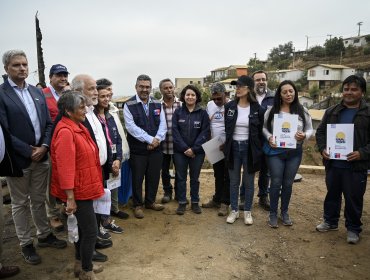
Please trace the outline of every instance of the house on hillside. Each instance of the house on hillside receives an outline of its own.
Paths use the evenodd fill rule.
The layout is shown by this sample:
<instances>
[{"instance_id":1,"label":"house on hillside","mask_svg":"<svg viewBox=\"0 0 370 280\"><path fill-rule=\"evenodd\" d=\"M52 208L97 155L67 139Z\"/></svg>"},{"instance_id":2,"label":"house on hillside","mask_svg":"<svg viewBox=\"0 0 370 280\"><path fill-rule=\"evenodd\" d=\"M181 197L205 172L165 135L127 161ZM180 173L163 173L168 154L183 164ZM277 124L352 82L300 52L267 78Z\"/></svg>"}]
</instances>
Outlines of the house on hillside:
<instances>
[{"instance_id":1,"label":"house on hillside","mask_svg":"<svg viewBox=\"0 0 370 280\"><path fill-rule=\"evenodd\" d=\"M190 84L192 85L196 85L202 88L203 88L204 84L204 78L202 77L200 78L175 78L175 86L176 92L178 92L186 86Z\"/></svg>"},{"instance_id":2,"label":"house on hillside","mask_svg":"<svg viewBox=\"0 0 370 280\"><path fill-rule=\"evenodd\" d=\"M343 39L344 47L346 48L350 46L358 47L365 46L367 44L366 40L366 36L370 35L368 33L367 35L359 36L352 37L346 38Z\"/></svg>"},{"instance_id":3,"label":"house on hillside","mask_svg":"<svg viewBox=\"0 0 370 280\"><path fill-rule=\"evenodd\" d=\"M288 70L283 70L269 71L267 72L270 78L272 78L278 81L279 83L285 80L290 80L294 82L301 78L303 76L304 72L303 70L295 69L286 69Z\"/></svg>"},{"instance_id":4,"label":"house on hillside","mask_svg":"<svg viewBox=\"0 0 370 280\"><path fill-rule=\"evenodd\" d=\"M314 101L310 96L309 93L299 93L299 97L298 97L300 104L302 104L304 107L309 108L313 105Z\"/></svg>"},{"instance_id":5,"label":"house on hillside","mask_svg":"<svg viewBox=\"0 0 370 280\"><path fill-rule=\"evenodd\" d=\"M227 67L216 68L218 69L211 70L211 81L213 82L217 82L230 78L236 78L242 75L248 75L248 66L244 65L231 65Z\"/></svg>"},{"instance_id":6,"label":"house on hillside","mask_svg":"<svg viewBox=\"0 0 370 280\"><path fill-rule=\"evenodd\" d=\"M307 78L308 82L309 88L310 89L315 86L322 90L332 87L343 81L347 77L350 75L355 74L355 69L343 65L327 64L318 64L308 68Z\"/></svg>"}]
</instances>

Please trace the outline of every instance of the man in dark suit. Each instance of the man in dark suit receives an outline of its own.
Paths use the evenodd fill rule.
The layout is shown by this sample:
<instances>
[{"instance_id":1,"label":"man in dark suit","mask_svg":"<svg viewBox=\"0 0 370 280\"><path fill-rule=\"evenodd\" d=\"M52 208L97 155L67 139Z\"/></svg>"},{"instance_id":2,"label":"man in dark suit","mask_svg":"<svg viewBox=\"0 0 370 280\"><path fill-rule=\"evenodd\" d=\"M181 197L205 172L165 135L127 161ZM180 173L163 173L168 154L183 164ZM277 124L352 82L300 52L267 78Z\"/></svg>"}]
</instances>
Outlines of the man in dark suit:
<instances>
[{"instance_id":1,"label":"man in dark suit","mask_svg":"<svg viewBox=\"0 0 370 280\"><path fill-rule=\"evenodd\" d=\"M36 227L39 247L46 247L63 248L67 246L66 241L57 239L52 233L47 220L45 205L47 177L50 163L47 159L47 153L51 139L51 130L52 124L44 96L40 89L27 84L25 80L28 76L28 62L25 52L18 50L11 50L4 53L3 60L4 68L8 75L8 79L0 86L0 118L5 129L9 132L11 140L11 148L8 152L13 155L14 161L22 170L24 176L18 177L14 175L6 177L12 202L12 213L16 231L22 250L22 254L26 262L32 264L39 264L41 260L34 247L29 220L30 213Z\"/></svg>"}]
</instances>

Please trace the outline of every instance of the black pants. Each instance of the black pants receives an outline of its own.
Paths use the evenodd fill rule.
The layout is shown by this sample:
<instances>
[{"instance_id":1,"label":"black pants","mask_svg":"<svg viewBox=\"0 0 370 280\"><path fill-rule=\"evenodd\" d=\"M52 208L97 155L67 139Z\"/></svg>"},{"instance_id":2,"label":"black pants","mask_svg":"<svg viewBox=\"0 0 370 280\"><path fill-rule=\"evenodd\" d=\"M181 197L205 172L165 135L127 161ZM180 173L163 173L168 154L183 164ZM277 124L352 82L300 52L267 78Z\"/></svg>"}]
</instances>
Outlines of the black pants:
<instances>
[{"instance_id":1,"label":"black pants","mask_svg":"<svg viewBox=\"0 0 370 280\"><path fill-rule=\"evenodd\" d=\"M145 204L150 205L154 203L156 198L160 176L160 172L162 165L162 151L149 152L149 150L147 155L141 155L131 154L130 157L129 162L132 172L132 181L133 205L134 207L143 205L142 188L143 181L145 177Z\"/></svg>"},{"instance_id":2,"label":"black pants","mask_svg":"<svg viewBox=\"0 0 370 280\"><path fill-rule=\"evenodd\" d=\"M176 196L177 190L176 180L175 178L174 184L174 188L173 187L170 180L171 180L171 175L169 174L169 170L171 162L171 161L174 162L173 158L173 154L167 154L163 153L162 172L161 170L162 178L162 183L164 192L172 196L173 190L173 188L175 192L175 196Z\"/></svg>"},{"instance_id":3,"label":"black pants","mask_svg":"<svg viewBox=\"0 0 370 280\"><path fill-rule=\"evenodd\" d=\"M213 165L214 174L215 180L215 194L213 197L213 201L217 202L218 203L223 203L227 205L231 204L230 203L230 181L228 169L226 167L224 158L218 162L214 164Z\"/></svg>"},{"instance_id":4,"label":"black pants","mask_svg":"<svg viewBox=\"0 0 370 280\"><path fill-rule=\"evenodd\" d=\"M346 169L342 168L330 167L326 169L326 180L327 192L324 203L324 220L331 225L338 225L340 214L342 198L342 192L345 200L344 214L345 218L345 225L348 231L349 230L360 234L362 224L361 219L363 207L363 197L366 189L367 177L367 171L359 172L355 172L348 168Z\"/></svg>"},{"instance_id":5,"label":"black pants","mask_svg":"<svg viewBox=\"0 0 370 280\"><path fill-rule=\"evenodd\" d=\"M75 243L75 257L77 260L81 260L82 268L85 271L92 271L93 266L92 261L93 253L95 249L95 245L97 233L98 228L93 206L93 200L76 200L77 208L75 215L78 223L79 239L77 243Z\"/></svg>"}]
</instances>

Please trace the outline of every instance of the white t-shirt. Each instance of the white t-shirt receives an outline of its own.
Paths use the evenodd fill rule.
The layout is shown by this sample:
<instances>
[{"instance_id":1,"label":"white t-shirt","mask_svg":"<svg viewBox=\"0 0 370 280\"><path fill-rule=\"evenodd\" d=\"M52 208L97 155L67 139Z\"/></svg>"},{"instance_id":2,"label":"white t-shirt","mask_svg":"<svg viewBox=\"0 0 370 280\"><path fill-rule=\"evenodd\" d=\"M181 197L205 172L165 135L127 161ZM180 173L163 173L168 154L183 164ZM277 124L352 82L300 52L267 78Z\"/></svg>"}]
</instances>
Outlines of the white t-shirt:
<instances>
[{"instance_id":1,"label":"white t-shirt","mask_svg":"<svg viewBox=\"0 0 370 280\"><path fill-rule=\"evenodd\" d=\"M236 123L233 135L233 140L239 141L243 141L248 140L249 136L249 124L250 106L249 106L245 108L241 107L238 104L238 114Z\"/></svg>"},{"instance_id":2,"label":"white t-shirt","mask_svg":"<svg viewBox=\"0 0 370 280\"><path fill-rule=\"evenodd\" d=\"M266 95L266 93L261 94L261 95L257 93L256 96L258 102L261 106L261 104Z\"/></svg>"},{"instance_id":3,"label":"white t-shirt","mask_svg":"<svg viewBox=\"0 0 370 280\"><path fill-rule=\"evenodd\" d=\"M214 101L209 101L207 105L207 109L206 109L210 119L211 135L212 138L219 136L220 136L224 143L226 138L225 133L224 113L225 111L223 106L220 107L216 105Z\"/></svg>"}]
</instances>

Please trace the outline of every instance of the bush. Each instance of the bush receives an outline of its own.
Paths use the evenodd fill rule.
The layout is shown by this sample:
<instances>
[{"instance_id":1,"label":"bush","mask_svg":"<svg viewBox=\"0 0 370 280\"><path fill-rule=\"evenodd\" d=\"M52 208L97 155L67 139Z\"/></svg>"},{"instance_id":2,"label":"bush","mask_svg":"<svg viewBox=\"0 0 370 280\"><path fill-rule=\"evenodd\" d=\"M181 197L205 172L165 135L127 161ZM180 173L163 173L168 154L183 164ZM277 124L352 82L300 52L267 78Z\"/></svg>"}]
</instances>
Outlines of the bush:
<instances>
[{"instance_id":1,"label":"bush","mask_svg":"<svg viewBox=\"0 0 370 280\"><path fill-rule=\"evenodd\" d=\"M364 48L363 51L364 55L369 55L370 53L370 46L368 46Z\"/></svg>"}]
</instances>

